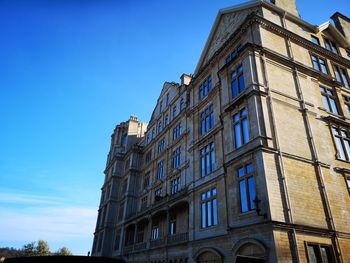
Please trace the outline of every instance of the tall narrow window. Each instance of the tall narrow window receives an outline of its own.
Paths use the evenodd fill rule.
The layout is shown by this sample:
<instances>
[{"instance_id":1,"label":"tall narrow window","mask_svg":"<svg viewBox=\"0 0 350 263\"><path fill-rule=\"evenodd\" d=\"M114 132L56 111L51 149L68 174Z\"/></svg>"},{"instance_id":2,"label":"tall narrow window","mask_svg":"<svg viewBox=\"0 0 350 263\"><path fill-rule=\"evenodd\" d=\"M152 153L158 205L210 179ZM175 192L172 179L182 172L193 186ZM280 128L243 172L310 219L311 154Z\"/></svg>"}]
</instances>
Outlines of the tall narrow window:
<instances>
[{"instance_id":1,"label":"tall narrow window","mask_svg":"<svg viewBox=\"0 0 350 263\"><path fill-rule=\"evenodd\" d=\"M170 98L169 99L169 94L170 93L166 94L166 106L169 106Z\"/></svg>"},{"instance_id":2,"label":"tall narrow window","mask_svg":"<svg viewBox=\"0 0 350 263\"><path fill-rule=\"evenodd\" d=\"M176 104L173 108L173 119L175 119L177 115L177 113Z\"/></svg>"},{"instance_id":3,"label":"tall narrow window","mask_svg":"<svg viewBox=\"0 0 350 263\"><path fill-rule=\"evenodd\" d=\"M175 140L179 137L180 137L182 133L182 129L181 122L175 126L173 130L173 140Z\"/></svg>"},{"instance_id":4,"label":"tall narrow window","mask_svg":"<svg viewBox=\"0 0 350 263\"><path fill-rule=\"evenodd\" d=\"M162 132L162 123L161 120L158 124L158 134Z\"/></svg>"},{"instance_id":5,"label":"tall narrow window","mask_svg":"<svg viewBox=\"0 0 350 263\"><path fill-rule=\"evenodd\" d=\"M158 180L163 178L164 176L164 160L162 160L158 163L157 168L157 178Z\"/></svg>"},{"instance_id":6,"label":"tall narrow window","mask_svg":"<svg viewBox=\"0 0 350 263\"><path fill-rule=\"evenodd\" d=\"M328 74L328 70L326 62L326 60L315 55L313 55L311 56L312 60L313 68L318 71L320 71L325 74Z\"/></svg>"},{"instance_id":7,"label":"tall narrow window","mask_svg":"<svg viewBox=\"0 0 350 263\"><path fill-rule=\"evenodd\" d=\"M162 152L165 148L165 139L163 139L159 141L158 146L158 154Z\"/></svg>"},{"instance_id":8,"label":"tall narrow window","mask_svg":"<svg viewBox=\"0 0 350 263\"><path fill-rule=\"evenodd\" d=\"M349 89L350 89L349 79L345 68L342 68L336 65L333 66L335 75L337 81L343 85L345 87Z\"/></svg>"},{"instance_id":9,"label":"tall narrow window","mask_svg":"<svg viewBox=\"0 0 350 263\"><path fill-rule=\"evenodd\" d=\"M231 73L231 85L232 97L234 98L244 91L245 87L245 85L243 73L243 68L242 64L238 66L236 70Z\"/></svg>"},{"instance_id":10,"label":"tall narrow window","mask_svg":"<svg viewBox=\"0 0 350 263\"><path fill-rule=\"evenodd\" d=\"M350 117L350 97L346 96L343 96L344 104L345 102L346 114L349 119Z\"/></svg>"},{"instance_id":11,"label":"tall narrow window","mask_svg":"<svg viewBox=\"0 0 350 263\"><path fill-rule=\"evenodd\" d=\"M155 193L155 201L157 201L161 199L162 198L163 190L161 187L157 189L156 189L154 193Z\"/></svg>"},{"instance_id":12,"label":"tall narrow window","mask_svg":"<svg viewBox=\"0 0 350 263\"><path fill-rule=\"evenodd\" d=\"M165 126L166 128L169 124L169 118L167 113L165 116Z\"/></svg>"},{"instance_id":13,"label":"tall narrow window","mask_svg":"<svg viewBox=\"0 0 350 263\"><path fill-rule=\"evenodd\" d=\"M120 245L120 240L121 230L119 229L120 230L116 230L115 237L114 246L114 250L118 250Z\"/></svg>"},{"instance_id":14,"label":"tall narrow window","mask_svg":"<svg viewBox=\"0 0 350 263\"><path fill-rule=\"evenodd\" d=\"M332 131L335 141L336 146L337 148L337 152L338 158L343 160L350 161L350 141L349 132L343 129L332 127Z\"/></svg>"},{"instance_id":15,"label":"tall narrow window","mask_svg":"<svg viewBox=\"0 0 350 263\"><path fill-rule=\"evenodd\" d=\"M217 201L216 197L217 193L216 188L212 188L212 189L205 192L201 194L201 224L202 228L204 228L212 226L217 225L218 221L217 208Z\"/></svg>"},{"instance_id":16,"label":"tall narrow window","mask_svg":"<svg viewBox=\"0 0 350 263\"><path fill-rule=\"evenodd\" d=\"M214 143L212 142L204 147L200 150L201 160L201 177L203 177L212 173L215 169L215 158Z\"/></svg>"},{"instance_id":17,"label":"tall narrow window","mask_svg":"<svg viewBox=\"0 0 350 263\"><path fill-rule=\"evenodd\" d=\"M255 209L254 199L256 198L255 186L255 182L254 180L252 164L250 163L237 169L238 178L239 182L240 198L241 208L241 212L244 213Z\"/></svg>"},{"instance_id":18,"label":"tall narrow window","mask_svg":"<svg viewBox=\"0 0 350 263\"><path fill-rule=\"evenodd\" d=\"M121 203L119 207L118 214L118 222L122 220L124 215L124 203Z\"/></svg>"},{"instance_id":19,"label":"tall narrow window","mask_svg":"<svg viewBox=\"0 0 350 263\"><path fill-rule=\"evenodd\" d=\"M177 216L174 215L170 216L169 225L169 235L175 235L176 233L176 217Z\"/></svg>"},{"instance_id":20,"label":"tall narrow window","mask_svg":"<svg viewBox=\"0 0 350 263\"><path fill-rule=\"evenodd\" d=\"M339 115L339 113L336 101L336 97L333 90L324 87L320 87L320 89L322 97L323 102L326 110L329 112Z\"/></svg>"},{"instance_id":21,"label":"tall narrow window","mask_svg":"<svg viewBox=\"0 0 350 263\"><path fill-rule=\"evenodd\" d=\"M179 147L174 150L176 151L173 151L173 159L172 157L173 163L173 168L178 168L180 166L181 162L181 146L179 146Z\"/></svg>"},{"instance_id":22,"label":"tall narrow window","mask_svg":"<svg viewBox=\"0 0 350 263\"><path fill-rule=\"evenodd\" d=\"M201 135L203 135L209 132L214 126L214 119L213 104L212 104L206 108L205 109L201 114Z\"/></svg>"},{"instance_id":23,"label":"tall narrow window","mask_svg":"<svg viewBox=\"0 0 350 263\"><path fill-rule=\"evenodd\" d=\"M163 110L163 101L161 100L159 104L159 110L161 114Z\"/></svg>"},{"instance_id":24,"label":"tall narrow window","mask_svg":"<svg viewBox=\"0 0 350 263\"><path fill-rule=\"evenodd\" d=\"M171 193L172 195L175 194L180 191L180 177L175 177L177 178L172 179L170 183Z\"/></svg>"},{"instance_id":25,"label":"tall narrow window","mask_svg":"<svg viewBox=\"0 0 350 263\"><path fill-rule=\"evenodd\" d=\"M325 48L330 51L331 51L336 54L338 54L338 51L335 43L332 41L326 38L324 39L325 43Z\"/></svg>"},{"instance_id":26,"label":"tall narrow window","mask_svg":"<svg viewBox=\"0 0 350 263\"><path fill-rule=\"evenodd\" d=\"M145 210L147 207L148 196L147 195L145 196L141 199L141 210Z\"/></svg>"},{"instance_id":27,"label":"tall narrow window","mask_svg":"<svg viewBox=\"0 0 350 263\"><path fill-rule=\"evenodd\" d=\"M234 114L233 118L234 126L234 135L235 147L238 148L245 144L249 142L249 131L247 115L247 110L246 108L242 108L238 113Z\"/></svg>"},{"instance_id":28,"label":"tall narrow window","mask_svg":"<svg viewBox=\"0 0 350 263\"><path fill-rule=\"evenodd\" d=\"M152 228L151 235L152 240L157 240L159 237L159 230L158 225L154 225Z\"/></svg>"},{"instance_id":29,"label":"tall narrow window","mask_svg":"<svg viewBox=\"0 0 350 263\"><path fill-rule=\"evenodd\" d=\"M144 181L143 185L144 189L148 187L150 184L150 172L147 172L144 177Z\"/></svg>"},{"instance_id":30,"label":"tall narrow window","mask_svg":"<svg viewBox=\"0 0 350 263\"><path fill-rule=\"evenodd\" d=\"M185 106L184 100L182 97L180 100L180 112L182 112L184 110Z\"/></svg>"}]
</instances>

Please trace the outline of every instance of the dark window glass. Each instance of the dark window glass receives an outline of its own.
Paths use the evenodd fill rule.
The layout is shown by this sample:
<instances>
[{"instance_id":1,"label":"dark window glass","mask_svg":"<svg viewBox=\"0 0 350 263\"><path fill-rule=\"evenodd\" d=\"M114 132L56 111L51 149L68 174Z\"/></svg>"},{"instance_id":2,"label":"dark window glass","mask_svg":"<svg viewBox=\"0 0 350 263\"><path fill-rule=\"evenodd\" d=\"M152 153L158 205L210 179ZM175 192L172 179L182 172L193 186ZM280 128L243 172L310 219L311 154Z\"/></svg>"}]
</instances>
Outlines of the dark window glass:
<instances>
[{"instance_id":1,"label":"dark window glass","mask_svg":"<svg viewBox=\"0 0 350 263\"><path fill-rule=\"evenodd\" d=\"M333 90L324 87L320 87L322 98L324 105L327 111L339 115L339 113L336 101L336 97Z\"/></svg>"},{"instance_id":2,"label":"dark window glass","mask_svg":"<svg viewBox=\"0 0 350 263\"><path fill-rule=\"evenodd\" d=\"M237 169L237 173L239 181L239 187L240 197L241 209L242 213L244 213L255 209L255 205L254 201L256 197L255 184L254 176L253 175L252 164L250 163Z\"/></svg>"},{"instance_id":3,"label":"dark window glass","mask_svg":"<svg viewBox=\"0 0 350 263\"><path fill-rule=\"evenodd\" d=\"M233 118L234 126L234 137L235 147L238 148L245 144L249 142L249 128L247 116L247 112L246 108L242 108L238 113L234 114Z\"/></svg>"},{"instance_id":4,"label":"dark window glass","mask_svg":"<svg viewBox=\"0 0 350 263\"><path fill-rule=\"evenodd\" d=\"M234 98L236 97L245 90L245 85L243 73L243 66L241 65L239 65L236 70L231 73L231 87L232 97Z\"/></svg>"},{"instance_id":5,"label":"dark window glass","mask_svg":"<svg viewBox=\"0 0 350 263\"><path fill-rule=\"evenodd\" d=\"M314 37L312 34L311 39L314 44L320 45L319 39L315 36Z\"/></svg>"},{"instance_id":6,"label":"dark window glass","mask_svg":"<svg viewBox=\"0 0 350 263\"><path fill-rule=\"evenodd\" d=\"M211 103L211 105L204 109L200 116L201 116L201 123L200 121L201 127L201 135L203 135L211 130L214 126L214 117L213 106Z\"/></svg>"},{"instance_id":7,"label":"dark window glass","mask_svg":"<svg viewBox=\"0 0 350 263\"><path fill-rule=\"evenodd\" d=\"M209 190L206 192L202 193L201 198L201 222L202 228L210 227L211 226L216 225L218 224L217 205L216 194L217 196L216 188L212 188L214 189Z\"/></svg>"}]
</instances>

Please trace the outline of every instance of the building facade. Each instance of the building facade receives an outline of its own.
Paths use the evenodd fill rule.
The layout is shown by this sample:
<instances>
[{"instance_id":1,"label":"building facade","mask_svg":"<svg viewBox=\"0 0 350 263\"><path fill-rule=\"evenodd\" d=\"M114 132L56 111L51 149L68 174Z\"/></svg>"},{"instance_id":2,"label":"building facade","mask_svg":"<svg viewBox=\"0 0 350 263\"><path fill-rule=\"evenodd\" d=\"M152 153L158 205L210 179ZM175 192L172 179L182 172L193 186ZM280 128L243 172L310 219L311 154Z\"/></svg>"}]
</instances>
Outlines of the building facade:
<instances>
[{"instance_id":1,"label":"building facade","mask_svg":"<svg viewBox=\"0 0 350 263\"><path fill-rule=\"evenodd\" d=\"M180 83L165 82L148 126L140 123L135 117L117 126L112 136L111 149L108 158L93 246L92 255L99 256L122 257L128 262L172 262L350 262L350 19L337 12L332 17L333 23L328 22L317 27L301 19L294 0L255 1L220 10L193 75L182 74Z\"/></svg>"}]
</instances>

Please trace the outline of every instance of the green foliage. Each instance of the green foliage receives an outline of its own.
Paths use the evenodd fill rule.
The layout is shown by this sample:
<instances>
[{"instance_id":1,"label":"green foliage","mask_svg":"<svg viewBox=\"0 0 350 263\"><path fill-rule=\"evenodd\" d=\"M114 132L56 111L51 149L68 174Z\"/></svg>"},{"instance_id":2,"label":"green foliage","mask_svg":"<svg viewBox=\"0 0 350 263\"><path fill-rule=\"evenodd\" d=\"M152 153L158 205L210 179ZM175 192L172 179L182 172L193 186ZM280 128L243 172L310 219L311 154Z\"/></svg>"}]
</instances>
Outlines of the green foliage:
<instances>
[{"instance_id":1,"label":"green foliage","mask_svg":"<svg viewBox=\"0 0 350 263\"><path fill-rule=\"evenodd\" d=\"M23 256L34 256L36 251L35 250L35 242L31 242L23 246Z\"/></svg>"},{"instance_id":2,"label":"green foliage","mask_svg":"<svg viewBox=\"0 0 350 263\"><path fill-rule=\"evenodd\" d=\"M55 254L59 256L67 256L72 255L72 253L67 247L63 247L59 249Z\"/></svg>"},{"instance_id":3,"label":"green foliage","mask_svg":"<svg viewBox=\"0 0 350 263\"><path fill-rule=\"evenodd\" d=\"M50 249L48 244L47 242L43 240L39 240L35 249L35 256L47 256L51 255Z\"/></svg>"}]
</instances>

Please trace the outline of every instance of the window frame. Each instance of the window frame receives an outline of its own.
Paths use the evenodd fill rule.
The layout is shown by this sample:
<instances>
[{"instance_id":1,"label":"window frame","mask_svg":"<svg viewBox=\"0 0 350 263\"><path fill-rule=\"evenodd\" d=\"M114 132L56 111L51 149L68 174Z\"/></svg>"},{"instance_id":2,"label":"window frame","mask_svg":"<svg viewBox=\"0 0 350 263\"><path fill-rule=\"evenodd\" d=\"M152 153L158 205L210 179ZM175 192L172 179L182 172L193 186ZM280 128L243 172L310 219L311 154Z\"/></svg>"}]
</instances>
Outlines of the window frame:
<instances>
[{"instance_id":1,"label":"window frame","mask_svg":"<svg viewBox=\"0 0 350 263\"><path fill-rule=\"evenodd\" d=\"M158 180L162 180L165 176L165 160L164 159L160 160L157 164L157 170L156 179Z\"/></svg>"},{"instance_id":2,"label":"window frame","mask_svg":"<svg viewBox=\"0 0 350 263\"><path fill-rule=\"evenodd\" d=\"M346 68L343 67L337 64L332 63L334 75L337 82L341 84L342 86L348 90L350 89L350 81Z\"/></svg>"},{"instance_id":3,"label":"window frame","mask_svg":"<svg viewBox=\"0 0 350 263\"><path fill-rule=\"evenodd\" d=\"M181 146L180 146L176 148L175 148L172 154L172 168L174 169L178 169L181 165Z\"/></svg>"},{"instance_id":4,"label":"window frame","mask_svg":"<svg viewBox=\"0 0 350 263\"><path fill-rule=\"evenodd\" d=\"M332 136L336 151L336 158L341 161L350 162L350 133L348 129L334 125L330 125ZM348 137L344 137L342 131L343 133L344 131L347 136ZM349 142L347 143L348 145L345 144L345 141ZM338 146L342 146L340 150ZM336 130L337 134L334 134ZM341 158L343 154L344 158Z\"/></svg>"},{"instance_id":5,"label":"window frame","mask_svg":"<svg viewBox=\"0 0 350 263\"><path fill-rule=\"evenodd\" d=\"M212 80L212 76L210 75L209 74L199 86L198 91L199 89L199 100L201 101L205 98L206 98L209 93L213 90Z\"/></svg>"},{"instance_id":6,"label":"window frame","mask_svg":"<svg viewBox=\"0 0 350 263\"><path fill-rule=\"evenodd\" d=\"M241 62L237 64L237 65L232 71L231 69L230 78L230 85L231 99L235 99L246 90L246 84L244 76L244 70L243 63ZM234 88L234 84L236 83L237 90L237 94L235 94Z\"/></svg>"},{"instance_id":7,"label":"window frame","mask_svg":"<svg viewBox=\"0 0 350 263\"><path fill-rule=\"evenodd\" d=\"M338 109L341 109L335 88L332 87L332 88L320 85L319 88L320 88L320 92L323 103L324 109L329 113L336 115L340 115L340 110Z\"/></svg>"},{"instance_id":8,"label":"window frame","mask_svg":"<svg viewBox=\"0 0 350 263\"><path fill-rule=\"evenodd\" d=\"M180 192L181 188L181 180L180 176L179 176L172 178L170 181L170 194L173 195L179 192Z\"/></svg>"},{"instance_id":9,"label":"window frame","mask_svg":"<svg viewBox=\"0 0 350 263\"><path fill-rule=\"evenodd\" d=\"M251 139L251 135L249 121L249 117L248 106L246 105L241 107L234 113L233 112L231 119L232 119L233 135L233 144L235 149L237 149L249 143ZM236 127L237 123L239 127L240 144L237 143L238 138L236 134ZM245 115L241 115L244 109L246 111ZM236 115L238 115L238 120L234 120ZM245 138L245 135L247 135L247 138ZM245 134L245 129L247 129Z\"/></svg>"},{"instance_id":10,"label":"window frame","mask_svg":"<svg viewBox=\"0 0 350 263\"><path fill-rule=\"evenodd\" d=\"M313 263L310 258L309 251L309 247L317 247L318 251L317 251L319 255L321 255L321 262L318 261L317 263L323 263L323 261L321 253L321 248L327 248L329 249L330 257L331 257L329 262L327 259L328 262L326 263L334 263L336 262L335 259L334 249L332 245L330 244L326 244L311 242L305 241L305 250L307 261L309 263ZM320 258L315 258L318 259Z\"/></svg>"},{"instance_id":11,"label":"window frame","mask_svg":"<svg viewBox=\"0 0 350 263\"><path fill-rule=\"evenodd\" d=\"M316 71L326 75L329 75L329 71L330 72L328 67L328 63L326 58L322 57L319 56L314 53L310 53L311 60L313 69ZM326 72L325 73L322 67L323 64L319 62L322 61L324 62L324 68ZM317 68L315 68L315 66L314 62L318 63L317 64ZM315 57L316 61L314 59Z\"/></svg>"},{"instance_id":12,"label":"window frame","mask_svg":"<svg viewBox=\"0 0 350 263\"><path fill-rule=\"evenodd\" d=\"M201 224L200 222L201 229L206 229L217 226L218 224L218 216L217 187L213 186L200 193L201 209L201 218L200 216ZM208 195L209 192L209 197Z\"/></svg>"},{"instance_id":13,"label":"window frame","mask_svg":"<svg viewBox=\"0 0 350 263\"><path fill-rule=\"evenodd\" d=\"M203 147L199 150L200 156L200 176L201 178L207 176L211 174L215 171L216 167L216 165L215 160L216 162L215 153L215 142L213 141ZM209 167L209 172L208 170Z\"/></svg>"},{"instance_id":14,"label":"window frame","mask_svg":"<svg viewBox=\"0 0 350 263\"><path fill-rule=\"evenodd\" d=\"M332 40L324 36L323 35L324 45L325 49L326 49L331 52L335 54L339 55L339 50L336 43Z\"/></svg>"},{"instance_id":15,"label":"window frame","mask_svg":"<svg viewBox=\"0 0 350 263\"><path fill-rule=\"evenodd\" d=\"M320 41L318 37L314 35L311 34L311 42L319 46L320 46Z\"/></svg>"},{"instance_id":16,"label":"window frame","mask_svg":"<svg viewBox=\"0 0 350 263\"><path fill-rule=\"evenodd\" d=\"M254 202L255 199L257 195L256 180L254 170L253 162L249 161L244 163L236 168L236 175L238 186L239 197L239 201L240 213L242 214L246 214L248 213L256 210L256 206ZM241 188L241 182L244 182L245 192L245 199L247 210L243 210L243 203L242 196L243 194ZM249 185L249 180L253 178L253 184L255 197L254 199L251 195L251 191ZM241 169L243 169L243 173L241 176L240 173ZM248 170L248 167L251 167L251 170Z\"/></svg>"},{"instance_id":17,"label":"window frame","mask_svg":"<svg viewBox=\"0 0 350 263\"><path fill-rule=\"evenodd\" d=\"M344 117L350 118L350 96L349 96L342 94L343 101L345 106L346 112L347 113L343 115L347 115Z\"/></svg>"},{"instance_id":18,"label":"window frame","mask_svg":"<svg viewBox=\"0 0 350 263\"><path fill-rule=\"evenodd\" d=\"M200 123L199 128L200 126L199 132L200 130L200 135L203 136L208 133L213 129L215 124L214 113L214 106L212 102L211 104L204 108L205 109L201 112L199 117Z\"/></svg>"}]
</instances>

